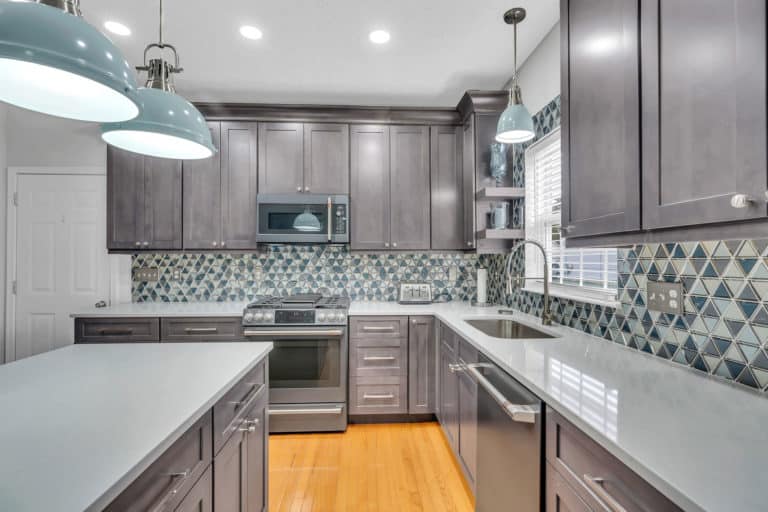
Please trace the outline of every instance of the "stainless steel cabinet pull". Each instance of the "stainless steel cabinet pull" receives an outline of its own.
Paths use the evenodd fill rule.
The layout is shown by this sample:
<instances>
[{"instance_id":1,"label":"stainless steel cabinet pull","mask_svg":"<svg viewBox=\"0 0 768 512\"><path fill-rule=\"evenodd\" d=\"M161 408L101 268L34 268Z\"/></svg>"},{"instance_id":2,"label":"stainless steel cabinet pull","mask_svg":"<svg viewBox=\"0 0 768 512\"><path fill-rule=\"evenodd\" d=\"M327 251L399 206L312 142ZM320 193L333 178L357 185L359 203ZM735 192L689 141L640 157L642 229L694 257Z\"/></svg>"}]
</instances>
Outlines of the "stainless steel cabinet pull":
<instances>
[{"instance_id":1,"label":"stainless steel cabinet pull","mask_svg":"<svg viewBox=\"0 0 768 512\"><path fill-rule=\"evenodd\" d=\"M98 331L102 335L130 335L134 333L133 329L102 329Z\"/></svg>"},{"instance_id":2,"label":"stainless steel cabinet pull","mask_svg":"<svg viewBox=\"0 0 768 512\"><path fill-rule=\"evenodd\" d=\"M448 366L449 370L453 373L463 372L465 368L460 364L449 364Z\"/></svg>"},{"instance_id":3,"label":"stainless steel cabinet pull","mask_svg":"<svg viewBox=\"0 0 768 512\"><path fill-rule=\"evenodd\" d=\"M489 394L512 420L519 423L527 423L534 424L540 411L529 405L514 404L505 398L478 369L490 366L487 364L481 363L465 364L464 367L477 382L482 387L486 390Z\"/></svg>"},{"instance_id":4,"label":"stainless steel cabinet pull","mask_svg":"<svg viewBox=\"0 0 768 512\"><path fill-rule=\"evenodd\" d=\"M363 398L367 400L369 399L374 400L389 400L394 399L394 395L392 394L365 394L364 393Z\"/></svg>"},{"instance_id":5,"label":"stainless steel cabinet pull","mask_svg":"<svg viewBox=\"0 0 768 512\"><path fill-rule=\"evenodd\" d=\"M310 336L331 336L335 337L343 335L343 331L339 329L333 330L260 330L262 331L247 330L243 331L246 337L273 337L296 336L300 336L305 337Z\"/></svg>"},{"instance_id":6,"label":"stainless steel cabinet pull","mask_svg":"<svg viewBox=\"0 0 768 512\"><path fill-rule=\"evenodd\" d=\"M226 244L223 240L220 244L221 247L225 247L226 245Z\"/></svg>"},{"instance_id":7,"label":"stainless steel cabinet pull","mask_svg":"<svg viewBox=\"0 0 768 512\"><path fill-rule=\"evenodd\" d=\"M302 192L302 187L300 186L297 187L297 192Z\"/></svg>"},{"instance_id":8,"label":"stainless steel cabinet pull","mask_svg":"<svg viewBox=\"0 0 768 512\"><path fill-rule=\"evenodd\" d=\"M149 246L149 242L147 241L145 241L141 244L145 247L148 247Z\"/></svg>"},{"instance_id":9,"label":"stainless steel cabinet pull","mask_svg":"<svg viewBox=\"0 0 768 512\"><path fill-rule=\"evenodd\" d=\"M171 476L171 482L168 487L168 490L153 504L147 509L151 512L160 512L164 511L168 501L178 494L185 484L191 472L190 469L179 473L173 473L167 476Z\"/></svg>"},{"instance_id":10,"label":"stainless steel cabinet pull","mask_svg":"<svg viewBox=\"0 0 768 512\"><path fill-rule=\"evenodd\" d=\"M218 246L218 242L215 241L212 243L213 247L217 247Z\"/></svg>"},{"instance_id":11,"label":"stainless steel cabinet pull","mask_svg":"<svg viewBox=\"0 0 768 512\"><path fill-rule=\"evenodd\" d=\"M384 244L385 248L389 248L390 246L390 244L388 243L386 243Z\"/></svg>"},{"instance_id":12,"label":"stainless steel cabinet pull","mask_svg":"<svg viewBox=\"0 0 768 512\"><path fill-rule=\"evenodd\" d=\"M366 356L362 359L367 362L388 361L394 361L397 359L393 356Z\"/></svg>"},{"instance_id":13,"label":"stainless steel cabinet pull","mask_svg":"<svg viewBox=\"0 0 768 512\"><path fill-rule=\"evenodd\" d=\"M584 474L583 479L588 488L597 496L602 505L612 512L626 512L626 509L614 498L608 493L603 485L605 481L603 478L595 477L588 474Z\"/></svg>"},{"instance_id":14,"label":"stainless steel cabinet pull","mask_svg":"<svg viewBox=\"0 0 768 512\"><path fill-rule=\"evenodd\" d=\"M363 331L366 332L385 332L394 333L394 327L387 327L367 326L363 326Z\"/></svg>"},{"instance_id":15,"label":"stainless steel cabinet pull","mask_svg":"<svg viewBox=\"0 0 768 512\"><path fill-rule=\"evenodd\" d=\"M268 414L271 416L298 415L338 415L342 413L343 409L342 407L335 407L333 408L320 408L298 409L269 409Z\"/></svg>"},{"instance_id":16,"label":"stainless steel cabinet pull","mask_svg":"<svg viewBox=\"0 0 768 512\"><path fill-rule=\"evenodd\" d=\"M738 209L742 209L747 208L751 206L755 203L755 199L747 194L736 194L731 197L730 203L733 208Z\"/></svg>"},{"instance_id":17,"label":"stainless steel cabinet pull","mask_svg":"<svg viewBox=\"0 0 768 512\"><path fill-rule=\"evenodd\" d=\"M218 329L214 327L212 328L186 328L184 329L185 333L190 334L210 334L217 333Z\"/></svg>"},{"instance_id":18,"label":"stainless steel cabinet pull","mask_svg":"<svg viewBox=\"0 0 768 512\"><path fill-rule=\"evenodd\" d=\"M137 242L134 244L138 247L139 247L143 244L141 242Z\"/></svg>"},{"instance_id":19,"label":"stainless steel cabinet pull","mask_svg":"<svg viewBox=\"0 0 768 512\"><path fill-rule=\"evenodd\" d=\"M304 191L308 193L310 192L310 188L309 187L305 187L304 190Z\"/></svg>"},{"instance_id":20,"label":"stainless steel cabinet pull","mask_svg":"<svg viewBox=\"0 0 768 512\"><path fill-rule=\"evenodd\" d=\"M392 245L393 248L397 248L397 243L395 242L393 242Z\"/></svg>"},{"instance_id":21,"label":"stainless steel cabinet pull","mask_svg":"<svg viewBox=\"0 0 768 512\"><path fill-rule=\"evenodd\" d=\"M260 422L259 419L255 419L251 420L243 420L243 426L238 429L239 431L244 432L252 433L256 431L256 429Z\"/></svg>"}]
</instances>

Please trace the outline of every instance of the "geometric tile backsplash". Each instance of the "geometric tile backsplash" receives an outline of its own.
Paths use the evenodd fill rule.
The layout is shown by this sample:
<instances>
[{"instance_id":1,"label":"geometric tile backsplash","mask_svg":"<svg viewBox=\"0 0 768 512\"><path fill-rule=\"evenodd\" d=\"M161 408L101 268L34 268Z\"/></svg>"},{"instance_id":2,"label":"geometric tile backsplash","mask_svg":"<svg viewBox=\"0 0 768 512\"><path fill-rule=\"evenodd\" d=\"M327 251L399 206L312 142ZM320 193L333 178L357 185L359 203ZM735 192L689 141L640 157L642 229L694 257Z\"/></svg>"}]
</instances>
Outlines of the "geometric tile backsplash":
<instances>
[{"instance_id":1,"label":"geometric tile backsplash","mask_svg":"<svg viewBox=\"0 0 768 512\"><path fill-rule=\"evenodd\" d=\"M179 253L136 254L132 260L133 287L132 294L135 302L249 301L260 295L274 294L279 296L314 291L347 296L354 300L369 300L392 301L397 300L398 283L405 281L423 281L432 283L434 295L444 294L453 300L472 300L475 292L475 277L478 259L477 255L457 253L352 253L345 246L307 246L271 245L259 252L243 254ZM135 279L137 270L142 267L156 267L159 271L159 280L155 282L140 282ZM456 270L455 280L451 282L450 267Z\"/></svg>"},{"instance_id":2,"label":"geometric tile backsplash","mask_svg":"<svg viewBox=\"0 0 768 512\"><path fill-rule=\"evenodd\" d=\"M618 250L618 309L553 297L551 304L554 321L622 345L725 380L768 392L768 241L745 240L638 245ZM283 295L317 290L331 294L343 294L354 300L396 300L399 281L431 281L436 296L443 294L454 300L474 299L476 269L481 266L489 269L489 301L540 316L543 302L541 294L519 291L505 297L503 282L505 255L477 255L456 253L352 253L347 247L273 245L249 254L137 254L132 260L133 275L143 265L159 268L159 282L133 282L133 302L247 301L264 294ZM684 314L675 316L647 309L647 281L682 282L684 293ZM533 117L538 139L559 125L560 101L559 96ZM514 186L524 186L523 148L516 148L513 169ZM524 267L524 251L517 252L512 271L521 272ZM513 207L513 217L520 222L524 205L520 200ZM449 268L456 268L456 281L449 281Z\"/></svg>"}]
</instances>

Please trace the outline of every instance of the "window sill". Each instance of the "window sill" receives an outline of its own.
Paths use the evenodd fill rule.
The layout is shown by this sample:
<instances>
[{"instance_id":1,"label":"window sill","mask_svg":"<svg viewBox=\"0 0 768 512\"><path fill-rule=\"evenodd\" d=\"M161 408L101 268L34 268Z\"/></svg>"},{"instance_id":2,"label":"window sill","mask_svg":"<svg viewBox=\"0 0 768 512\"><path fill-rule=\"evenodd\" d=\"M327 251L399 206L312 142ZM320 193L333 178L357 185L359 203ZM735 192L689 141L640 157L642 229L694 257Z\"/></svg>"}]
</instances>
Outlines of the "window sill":
<instances>
[{"instance_id":1,"label":"window sill","mask_svg":"<svg viewBox=\"0 0 768 512\"><path fill-rule=\"evenodd\" d=\"M554 284L550 286L550 296L593 304L617 309L621 306L621 302L617 298L617 294L614 292L595 290L586 290ZM523 289L525 291L543 294L543 284L540 282L528 282Z\"/></svg>"}]
</instances>

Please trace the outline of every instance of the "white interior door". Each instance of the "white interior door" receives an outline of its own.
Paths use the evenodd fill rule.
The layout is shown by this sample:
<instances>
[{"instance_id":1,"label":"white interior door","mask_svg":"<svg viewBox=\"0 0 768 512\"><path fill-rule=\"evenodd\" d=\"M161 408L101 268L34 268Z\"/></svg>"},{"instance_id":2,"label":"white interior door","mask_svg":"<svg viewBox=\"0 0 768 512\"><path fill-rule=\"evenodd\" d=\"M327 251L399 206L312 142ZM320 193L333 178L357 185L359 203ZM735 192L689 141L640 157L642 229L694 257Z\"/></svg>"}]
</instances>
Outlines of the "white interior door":
<instances>
[{"instance_id":1,"label":"white interior door","mask_svg":"<svg viewBox=\"0 0 768 512\"><path fill-rule=\"evenodd\" d=\"M16 249L16 282L14 339L12 343L11 359L20 359L68 345L73 342L74 326L69 316L75 310L91 306L101 300L109 301L109 267L106 246L106 177L102 175L71 175L19 174L17 182Z\"/></svg>"}]
</instances>

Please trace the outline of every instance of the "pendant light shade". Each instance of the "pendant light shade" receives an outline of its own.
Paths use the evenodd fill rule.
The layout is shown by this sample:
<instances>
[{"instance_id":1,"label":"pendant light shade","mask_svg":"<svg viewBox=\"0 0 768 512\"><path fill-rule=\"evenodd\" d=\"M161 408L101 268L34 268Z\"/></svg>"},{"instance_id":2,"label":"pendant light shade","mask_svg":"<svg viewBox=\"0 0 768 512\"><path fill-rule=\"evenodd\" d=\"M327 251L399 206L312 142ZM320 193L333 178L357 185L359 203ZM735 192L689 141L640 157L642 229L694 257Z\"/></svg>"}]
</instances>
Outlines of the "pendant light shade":
<instances>
[{"instance_id":1,"label":"pendant light shade","mask_svg":"<svg viewBox=\"0 0 768 512\"><path fill-rule=\"evenodd\" d=\"M107 143L125 150L154 157L184 160L202 159L211 157L216 150L213 144L211 134L203 116L190 102L176 94L173 75L183 72L175 46L163 42L163 0L160 0L160 19L159 42L147 46L144 53L144 65L136 69L148 72L146 87L139 89L137 93L141 109L139 116L129 121L103 124L102 129L102 138ZM162 55L164 51L171 51L174 58L173 63L167 62ZM161 55L148 61L147 56L151 50L159 51Z\"/></svg>"},{"instance_id":2,"label":"pendant light shade","mask_svg":"<svg viewBox=\"0 0 768 512\"><path fill-rule=\"evenodd\" d=\"M530 113L523 103L521 91L518 82L517 59L517 25L525 19L526 11L522 8L514 8L507 11L504 15L504 21L514 27L514 73L509 93L509 103L499 119L495 140L500 143L509 144L522 143L533 139L535 135L532 117Z\"/></svg>"},{"instance_id":3,"label":"pendant light shade","mask_svg":"<svg viewBox=\"0 0 768 512\"><path fill-rule=\"evenodd\" d=\"M77 10L66 12L61 8L30 2L1 2L0 7L0 100L26 109L60 117L84 121L99 122L123 121L136 117L140 111L136 98L137 83L130 66L118 48L106 37L76 14ZM78 5L70 1L69 7Z\"/></svg>"},{"instance_id":4,"label":"pendant light shade","mask_svg":"<svg viewBox=\"0 0 768 512\"><path fill-rule=\"evenodd\" d=\"M310 212L309 207L306 207L304 212L297 216L293 224L293 228L302 232L319 232L322 230L322 226L317 216Z\"/></svg>"},{"instance_id":5,"label":"pendant light shade","mask_svg":"<svg viewBox=\"0 0 768 512\"><path fill-rule=\"evenodd\" d=\"M174 93L152 88L140 88L137 93L142 107L141 114L137 118L126 122L106 124L102 126L102 137L104 141L113 146L129 151L155 157L192 160L212 157L215 151L210 132L202 115L194 106L182 97Z\"/></svg>"}]
</instances>

